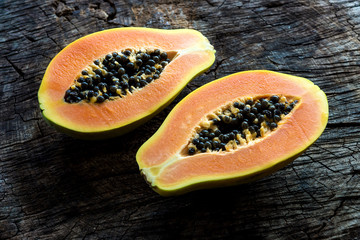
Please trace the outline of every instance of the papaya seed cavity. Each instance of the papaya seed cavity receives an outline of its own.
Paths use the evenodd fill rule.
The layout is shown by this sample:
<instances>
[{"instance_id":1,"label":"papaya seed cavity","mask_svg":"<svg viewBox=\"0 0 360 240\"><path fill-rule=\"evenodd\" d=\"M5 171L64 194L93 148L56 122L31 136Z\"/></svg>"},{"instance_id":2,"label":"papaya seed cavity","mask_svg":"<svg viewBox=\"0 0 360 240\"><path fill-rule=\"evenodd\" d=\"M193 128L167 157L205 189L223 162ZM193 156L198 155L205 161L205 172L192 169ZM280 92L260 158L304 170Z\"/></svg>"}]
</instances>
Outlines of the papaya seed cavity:
<instances>
[{"instance_id":1,"label":"papaya seed cavity","mask_svg":"<svg viewBox=\"0 0 360 240\"><path fill-rule=\"evenodd\" d=\"M153 81L159 78L162 72L172 59L166 52L159 49L151 50L135 50L127 49L122 51L110 53L99 59L94 60L87 68L82 70L80 74L74 81L70 88L65 92L64 99L66 103L77 103L83 101L95 103L101 103L107 100L114 100L125 96L144 87Z\"/></svg>"},{"instance_id":2,"label":"papaya seed cavity","mask_svg":"<svg viewBox=\"0 0 360 240\"><path fill-rule=\"evenodd\" d=\"M245 145L256 139L262 138L272 131L276 130L279 124L296 106L299 102L299 99L292 97L287 97L280 95L274 95L265 97L238 99L220 108L213 113L206 116L205 120L201 122L195 133L190 140L185 151L187 155L215 151L229 151L232 149L237 149L240 145Z\"/></svg>"}]
</instances>

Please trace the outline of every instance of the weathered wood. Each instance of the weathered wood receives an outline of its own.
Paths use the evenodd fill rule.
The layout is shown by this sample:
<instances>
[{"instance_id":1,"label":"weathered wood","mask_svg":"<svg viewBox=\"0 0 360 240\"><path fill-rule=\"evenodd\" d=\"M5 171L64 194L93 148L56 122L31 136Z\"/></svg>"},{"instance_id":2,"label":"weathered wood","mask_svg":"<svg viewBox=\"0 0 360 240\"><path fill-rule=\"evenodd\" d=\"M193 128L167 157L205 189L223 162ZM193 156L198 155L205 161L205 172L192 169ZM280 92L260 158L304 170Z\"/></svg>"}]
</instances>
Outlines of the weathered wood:
<instances>
[{"instance_id":1,"label":"weathered wood","mask_svg":"<svg viewBox=\"0 0 360 240\"><path fill-rule=\"evenodd\" d=\"M345 0L293 1L272 0L242 1L231 0L179 1L145 1L77 0L47 1L33 0L15 1L5 0L0 2L0 41L1 45L0 72L0 107L1 111L0 136L0 239L100 239L161 239L165 238L236 239L360 239L360 148L360 5L358 1ZM326 92L330 106L330 117L328 126L324 133L308 151L285 169L257 182L235 187L195 192L180 197L162 198L152 191L139 174L134 155L142 143L154 133L174 105L187 94L200 86L217 78L239 71L250 69L269 69L309 78ZM104 29L127 26L140 26L164 28L195 28L207 36L217 51L217 60L210 70L190 83L173 103L160 114L134 132L112 140L93 142L76 140L56 132L43 121L38 107L37 91L46 68L51 59L68 44L81 36Z\"/></svg>"}]
</instances>

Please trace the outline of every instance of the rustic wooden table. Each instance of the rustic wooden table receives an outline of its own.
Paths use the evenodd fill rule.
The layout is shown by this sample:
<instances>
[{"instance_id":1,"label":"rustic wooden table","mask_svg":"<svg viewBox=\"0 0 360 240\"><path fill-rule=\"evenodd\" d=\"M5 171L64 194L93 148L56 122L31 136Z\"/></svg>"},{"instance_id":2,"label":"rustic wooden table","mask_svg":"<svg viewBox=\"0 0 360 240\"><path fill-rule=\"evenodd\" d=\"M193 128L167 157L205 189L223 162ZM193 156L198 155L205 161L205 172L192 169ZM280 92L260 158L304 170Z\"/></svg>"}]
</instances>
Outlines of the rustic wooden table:
<instances>
[{"instance_id":1,"label":"rustic wooden table","mask_svg":"<svg viewBox=\"0 0 360 240\"><path fill-rule=\"evenodd\" d=\"M360 78L360 1L342 0L305 0L291 1L275 0L239 1L235 0L177 1L160 1L66 0L1 0L0 5L0 40L1 44L0 89L1 128L0 133L0 239L177 239L360 239ZM163 198L151 190L140 175L135 160L135 152L156 130L175 104L189 93L204 84L222 76L248 69L268 69L305 77L321 87L328 96L330 111L329 124L319 140L291 165L266 178L250 184L227 188L200 191L177 197ZM140 26L162 28L193 28L202 32L216 48L218 57L211 69L191 82L170 106L149 122L127 135L110 140L95 142L77 140L56 132L44 122L39 111L37 93L44 72L51 59L68 44L78 38L103 29L128 26Z\"/></svg>"}]
</instances>

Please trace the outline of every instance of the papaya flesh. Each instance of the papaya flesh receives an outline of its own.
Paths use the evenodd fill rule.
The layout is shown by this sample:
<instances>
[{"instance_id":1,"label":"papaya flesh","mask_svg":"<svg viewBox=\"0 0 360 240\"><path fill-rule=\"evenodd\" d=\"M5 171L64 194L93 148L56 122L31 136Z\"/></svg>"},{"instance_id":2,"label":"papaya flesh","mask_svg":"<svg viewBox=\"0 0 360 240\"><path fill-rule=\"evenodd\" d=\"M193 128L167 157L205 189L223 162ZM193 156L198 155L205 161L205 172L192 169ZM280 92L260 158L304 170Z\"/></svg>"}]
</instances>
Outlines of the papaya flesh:
<instances>
[{"instance_id":1,"label":"papaya flesh","mask_svg":"<svg viewBox=\"0 0 360 240\"><path fill-rule=\"evenodd\" d=\"M310 146L319 137L326 127L328 116L328 104L326 96L320 88L307 79L285 74L264 70L255 70L236 73L214 81L203 86L191 93L175 106L156 133L138 149L136 157L140 170L146 180L155 191L164 196L181 194L198 189L226 186L249 182L268 175L290 163ZM228 111L224 106L232 106L239 99L272 99L271 96L282 96L288 99L295 99L291 112L282 114L282 118L273 129L259 134L251 133L246 129L242 131L249 134L243 138L238 136L238 140L244 140L244 142L232 140L222 149L209 149L195 152L188 149L199 147L193 144L195 136L201 136L203 125L209 127L209 123L204 120L204 116L212 116L221 109ZM232 146L230 142L238 142ZM272 123L267 122L270 127Z\"/></svg>"},{"instance_id":2,"label":"papaya flesh","mask_svg":"<svg viewBox=\"0 0 360 240\"><path fill-rule=\"evenodd\" d=\"M128 132L148 120L168 105L193 78L205 71L212 65L215 59L215 51L207 39L198 31L189 29L169 30L164 30L145 28L118 28L94 33L79 39L70 44L54 57L47 68L38 93L38 98L43 118L58 130L74 137L84 139L103 139L120 135ZM107 60L108 55L114 54L113 63L118 64L115 60L115 54L120 53L132 52L130 59L138 53L147 53L151 57L157 50L170 58L163 66L154 62L145 69L145 62L141 73L134 74L133 79L138 78L139 83L130 85L131 75L119 83L127 85L126 89L116 85L101 90L106 82L102 86L93 84L90 89L87 83L80 83L80 79L89 75L87 71L94 71ZM120 65L105 75L104 70L97 70L100 75L104 74L104 81L118 81L121 76L116 75ZM112 98L110 89L115 86L121 89L115 89ZM96 80L96 74L92 73L91 82ZM134 61L131 66L136 68L139 63ZM82 95L88 95L80 99L77 94ZM126 69L130 66L124 64L122 68ZM146 75L146 71L150 71L150 75ZM111 73L112 79L108 78ZM149 68L153 68L152 73Z\"/></svg>"}]
</instances>

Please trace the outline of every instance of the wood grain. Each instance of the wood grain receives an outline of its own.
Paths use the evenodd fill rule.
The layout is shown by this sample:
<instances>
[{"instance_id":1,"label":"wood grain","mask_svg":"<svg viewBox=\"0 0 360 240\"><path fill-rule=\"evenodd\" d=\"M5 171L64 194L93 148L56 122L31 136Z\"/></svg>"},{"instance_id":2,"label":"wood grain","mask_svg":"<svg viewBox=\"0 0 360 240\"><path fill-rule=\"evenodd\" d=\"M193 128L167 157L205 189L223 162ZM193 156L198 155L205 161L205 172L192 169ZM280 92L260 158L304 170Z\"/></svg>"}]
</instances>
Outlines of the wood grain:
<instances>
[{"instance_id":1,"label":"wood grain","mask_svg":"<svg viewBox=\"0 0 360 240\"><path fill-rule=\"evenodd\" d=\"M360 147L360 2L348 0L291 1L275 0L238 1L234 0L164 1L63 0L59 1L23 0L2 0L0 4L0 142L0 239L225 239L360 239ZM176 103L189 93L204 84L222 76L248 69L268 69L305 77L321 87L328 96L330 111L329 123L324 133L308 151L286 168L260 181L235 187L194 192L180 197L162 198L152 191L139 174L135 158L136 151L156 130ZM43 121L38 107L37 91L48 63L65 46L78 38L103 29L128 26L141 26L171 29L176 28L193 28L202 32L217 49L217 60L210 70L190 83L173 103L152 120L135 131L116 139L94 142L76 140L56 132Z\"/></svg>"}]
</instances>

